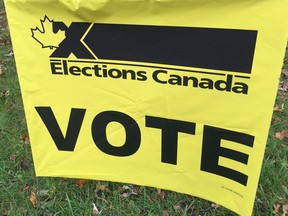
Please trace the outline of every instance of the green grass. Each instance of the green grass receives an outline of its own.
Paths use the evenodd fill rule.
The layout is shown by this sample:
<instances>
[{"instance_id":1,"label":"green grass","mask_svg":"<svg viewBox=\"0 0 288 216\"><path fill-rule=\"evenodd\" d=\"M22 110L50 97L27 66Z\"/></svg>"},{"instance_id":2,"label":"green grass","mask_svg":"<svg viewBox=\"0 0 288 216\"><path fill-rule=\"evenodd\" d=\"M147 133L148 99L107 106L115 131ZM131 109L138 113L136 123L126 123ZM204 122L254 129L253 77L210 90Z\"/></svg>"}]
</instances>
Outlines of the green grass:
<instances>
[{"instance_id":1,"label":"green grass","mask_svg":"<svg viewBox=\"0 0 288 216\"><path fill-rule=\"evenodd\" d=\"M126 191L122 188L124 184L109 182L87 181L83 188L79 188L75 179L53 178L36 178L34 170L29 140L26 137L27 131L20 91L13 55L10 55L12 50L8 28L6 22L6 17L2 0L0 0L0 62L4 74L0 79L0 215L22 216L39 215L47 216L54 215L92 215L92 203L95 203L99 210L103 209L102 215L114 216L161 215L166 211L171 216L199 215L203 216L224 215L230 216L237 215L222 207L215 209L211 207L211 202L183 194L166 191L164 198L159 197L156 188L133 186L139 195L132 195L126 198L120 196ZM288 203L288 149L287 140L278 140L274 138L275 133L284 130L288 130L288 97L284 95L278 95L275 103L279 105L284 103L285 111L278 113L274 113L267 146L253 214L255 216L261 216L278 215L273 211L275 203ZM38 201L34 207L29 199L32 192L38 194ZM284 67L288 69L288 55L285 56ZM105 185L105 191L97 190L99 185ZM287 78L283 75L282 80L288 84Z\"/></svg>"}]
</instances>

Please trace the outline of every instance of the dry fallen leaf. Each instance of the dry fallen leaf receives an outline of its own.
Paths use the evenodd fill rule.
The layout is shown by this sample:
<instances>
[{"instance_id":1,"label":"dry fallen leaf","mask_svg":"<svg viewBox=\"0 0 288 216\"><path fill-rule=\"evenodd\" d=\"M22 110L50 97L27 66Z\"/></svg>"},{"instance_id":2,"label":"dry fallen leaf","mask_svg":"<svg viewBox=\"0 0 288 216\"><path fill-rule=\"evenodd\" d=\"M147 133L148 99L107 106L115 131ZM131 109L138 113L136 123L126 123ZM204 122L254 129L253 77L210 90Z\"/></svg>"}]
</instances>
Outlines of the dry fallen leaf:
<instances>
[{"instance_id":1,"label":"dry fallen leaf","mask_svg":"<svg viewBox=\"0 0 288 216\"><path fill-rule=\"evenodd\" d=\"M87 181L88 180L82 179L77 179L76 182L76 186L79 188L83 188L85 185Z\"/></svg>"},{"instance_id":2,"label":"dry fallen leaf","mask_svg":"<svg viewBox=\"0 0 288 216\"><path fill-rule=\"evenodd\" d=\"M130 196L130 193L122 193L120 196L124 198L126 198Z\"/></svg>"},{"instance_id":3,"label":"dry fallen leaf","mask_svg":"<svg viewBox=\"0 0 288 216\"><path fill-rule=\"evenodd\" d=\"M29 136L26 132L26 134L23 134L20 139L22 140L20 141L27 142L29 141Z\"/></svg>"},{"instance_id":4,"label":"dry fallen leaf","mask_svg":"<svg viewBox=\"0 0 288 216\"><path fill-rule=\"evenodd\" d=\"M181 200L181 201L177 203L174 207L174 209L179 211L184 212L186 208L190 205L190 202L187 200Z\"/></svg>"},{"instance_id":5,"label":"dry fallen leaf","mask_svg":"<svg viewBox=\"0 0 288 216\"><path fill-rule=\"evenodd\" d=\"M284 103L280 106L276 105L273 109L274 112L282 112L284 109Z\"/></svg>"},{"instance_id":6,"label":"dry fallen leaf","mask_svg":"<svg viewBox=\"0 0 288 216\"><path fill-rule=\"evenodd\" d=\"M281 206L282 208L281 204L277 204L275 205L274 206L274 210L276 213L280 213L281 211Z\"/></svg>"},{"instance_id":7,"label":"dry fallen leaf","mask_svg":"<svg viewBox=\"0 0 288 216\"><path fill-rule=\"evenodd\" d=\"M173 209L182 211L183 210L181 206L179 205L181 204L178 204L173 207L175 208Z\"/></svg>"},{"instance_id":8,"label":"dry fallen leaf","mask_svg":"<svg viewBox=\"0 0 288 216\"><path fill-rule=\"evenodd\" d=\"M163 200L165 196L165 191L161 190L162 189L157 188L157 195L159 199Z\"/></svg>"},{"instance_id":9,"label":"dry fallen leaf","mask_svg":"<svg viewBox=\"0 0 288 216\"><path fill-rule=\"evenodd\" d=\"M96 188L96 196L97 198L101 198L106 188L106 186L105 185L101 185L100 182L98 182Z\"/></svg>"},{"instance_id":10,"label":"dry fallen leaf","mask_svg":"<svg viewBox=\"0 0 288 216\"><path fill-rule=\"evenodd\" d=\"M222 206L218 205L220 204L213 203L211 205L212 208L216 209Z\"/></svg>"},{"instance_id":11,"label":"dry fallen leaf","mask_svg":"<svg viewBox=\"0 0 288 216\"><path fill-rule=\"evenodd\" d=\"M94 203L92 203L93 207L92 214L93 216L97 216L101 215L103 208L100 212Z\"/></svg>"},{"instance_id":12,"label":"dry fallen leaf","mask_svg":"<svg viewBox=\"0 0 288 216\"><path fill-rule=\"evenodd\" d=\"M168 210L164 210L162 214L164 216L170 216L170 214Z\"/></svg>"},{"instance_id":13,"label":"dry fallen leaf","mask_svg":"<svg viewBox=\"0 0 288 216\"><path fill-rule=\"evenodd\" d=\"M280 214L282 214L282 216L288 216L288 204L283 204L277 203L279 204L274 205L274 209L275 213Z\"/></svg>"},{"instance_id":14,"label":"dry fallen leaf","mask_svg":"<svg viewBox=\"0 0 288 216\"><path fill-rule=\"evenodd\" d=\"M126 198L130 196L130 195L134 195L138 196L138 192L136 188L132 185L125 185L122 187L122 191L120 196L124 198Z\"/></svg>"},{"instance_id":15,"label":"dry fallen leaf","mask_svg":"<svg viewBox=\"0 0 288 216\"><path fill-rule=\"evenodd\" d=\"M280 118L276 117L274 118L273 116L272 121L274 123L281 122L283 120Z\"/></svg>"},{"instance_id":16,"label":"dry fallen leaf","mask_svg":"<svg viewBox=\"0 0 288 216\"><path fill-rule=\"evenodd\" d=\"M288 203L284 205L283 206L283 210L282 208L283 212L283 216L287 216L288 214Z\"/></svg>"},{"instance_id":17,"label":"dry fallen leaf","mask_svg":"<svg viewBox=\"0 0 288 216\"><path fill-rule=\"evenodd\" d=\"M278 132L275 134L275 138L280 139L278 140L283 140L284 138L288 138L288 131L281 131L283 132Z\"/></svg>"},{"instance_id":18,"label":"dry fallen leaf","mask_svg":"<svg viewBox=\"0 0 288 216\"><path fill-rule=\"evenodd\" d=\"M37 202L37 197L35 193L33 192L32 192L29 199L31 202L34 208L36 206Z\"/></svg>"},{"instance_id":19,"label":"dry fallen leaf","mask_svg":"<svg viewBox=\"0 0 288 216\"><path fill-rule=\"evenodd\" d=\"M278 86L278 91L279 89L278 93L279 95L279 91L283 92L287 92L288 90L288 84L283 81L280 81L279 85Z\"/></svg>"},{"instance_id":20,"label":"dry fallen leaf","mask_svg":"<svg viewBox=\"0 0 288 216\"><path fill-rule=\"evenodd\" d=\"M101 185L101 184L99 181L96 186L95 195L96 198L105 202L108 204L110 203L106 200L107 199L102 198L104 194L104 191L109 191L108 187L107 189L105 185Z\"/></svg>"},{"instance_id":21,"label":"dry fallen leaf","mask_svg":"<svg viewBox=\"0 0 288 216\"><path fill-rule=\"evenodd\" d=\"M14 155L11 155L9 159L12 161L16 160L17 156L13 154Z\"/></svg>"}]
</instances>

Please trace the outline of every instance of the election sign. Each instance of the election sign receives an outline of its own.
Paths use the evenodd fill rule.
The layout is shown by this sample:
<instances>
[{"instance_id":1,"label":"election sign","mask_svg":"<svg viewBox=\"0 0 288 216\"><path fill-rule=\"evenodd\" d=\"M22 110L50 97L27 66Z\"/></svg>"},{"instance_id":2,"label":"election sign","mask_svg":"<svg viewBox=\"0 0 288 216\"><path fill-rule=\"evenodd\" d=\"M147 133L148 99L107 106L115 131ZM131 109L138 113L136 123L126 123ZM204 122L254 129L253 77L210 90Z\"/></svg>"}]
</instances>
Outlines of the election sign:
<instances>
[{"instance_id":1,"label":"election sign","mask_svg":"<svg viewBox=\"0 0 288 216\"><path fill-rule=\"evenodd\" d=\"M249 0L235 1L192 0L188 1L164 0L143 1L139 0L100 1L86 0L5 0L8 18L31 143L36 176L55 176L115 181L157 187L197 196L217 203L228 208L241 215L251 215L262 163L280 72L288 35L288 19L285 13L288 6L288 0L276 1L272 0L260 1Z\"/></svg>"}]
</instances>

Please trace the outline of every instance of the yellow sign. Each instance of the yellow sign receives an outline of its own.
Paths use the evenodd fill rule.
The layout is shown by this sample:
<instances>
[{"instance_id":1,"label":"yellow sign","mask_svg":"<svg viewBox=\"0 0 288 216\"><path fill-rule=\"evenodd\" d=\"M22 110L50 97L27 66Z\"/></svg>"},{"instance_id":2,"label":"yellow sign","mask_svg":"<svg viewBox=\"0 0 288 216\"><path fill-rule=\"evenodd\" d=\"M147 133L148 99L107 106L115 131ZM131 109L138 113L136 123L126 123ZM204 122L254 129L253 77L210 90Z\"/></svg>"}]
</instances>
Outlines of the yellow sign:
<instances>
[{"instance_id":1,"label":"yellow sign","mask_svg":"<svg viewBox=\"0 0 288 216\"><path fill-rule=\"evenodd\" d=\"M56 176L93 179L132 183L163 188L197 196L220 204L242 215L251 215L268 132L277 85L288 33L287 0L278 1L272 0L261 1L199 0L184 1L170 0L145 1L139 0L100 1L86 0L27 0L23 1L5 0L31 142L34 162L37 176Z\"/></svg>"}]
</instances>

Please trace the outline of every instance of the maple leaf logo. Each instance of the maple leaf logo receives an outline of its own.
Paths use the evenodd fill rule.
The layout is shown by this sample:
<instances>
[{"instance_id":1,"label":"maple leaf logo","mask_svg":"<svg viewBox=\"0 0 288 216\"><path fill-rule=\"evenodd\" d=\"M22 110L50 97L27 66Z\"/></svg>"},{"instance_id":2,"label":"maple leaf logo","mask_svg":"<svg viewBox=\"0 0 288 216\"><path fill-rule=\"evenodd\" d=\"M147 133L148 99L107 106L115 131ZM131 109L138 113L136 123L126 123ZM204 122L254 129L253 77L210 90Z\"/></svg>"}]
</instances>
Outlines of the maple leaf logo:
<instances>
[{"instance_id":1,"label":"maple leaf logo","mask_svg":"<svg viewBox=\"0 0 288 216\"><path fill-rule=\"evenodd\" d=\"M65 36L65 32L63 31L58 31L60 30L55 31L53 27L54 21L49 19L46 15L43 20L39 20L41 21L41 27L39 28L37 27L33 29L31 27L32 36L36 41L42 45L42 48L48 48L53 49L58 47L60 43L64 40Z\"/></svg>"}]
</instances>

